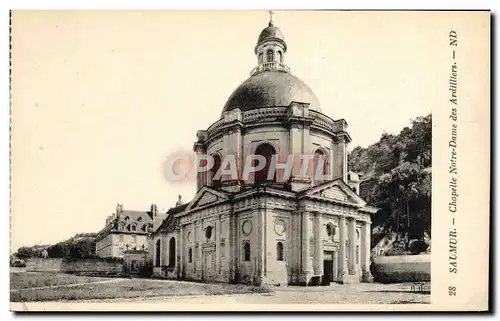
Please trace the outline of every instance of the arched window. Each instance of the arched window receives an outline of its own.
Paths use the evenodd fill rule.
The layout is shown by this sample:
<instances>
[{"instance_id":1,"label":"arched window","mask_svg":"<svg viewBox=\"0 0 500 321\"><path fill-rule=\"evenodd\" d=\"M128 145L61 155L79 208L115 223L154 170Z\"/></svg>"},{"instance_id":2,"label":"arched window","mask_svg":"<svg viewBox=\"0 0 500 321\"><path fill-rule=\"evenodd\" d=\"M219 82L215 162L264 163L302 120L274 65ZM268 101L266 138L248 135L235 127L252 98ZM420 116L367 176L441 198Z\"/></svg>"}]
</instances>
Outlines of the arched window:
<instances>
[{"instance_id":1,"label":"arched window","mask_svg":"<svg viewBox=\"0 0 500 321\"><path fill-rule=\"evenodd\" d=\"M317 184L325 182L325 180L320 178L316 176L320 175L328 175L329 173L329 165L328 158L326 153L319 149L317 149L314 153L314 160L313 173L313 181ZM318 174L318 170L320 171ZM320 164L322 163L323 165Z\"/></svg>"},{"instance_id":2,"label":"arched window","mask_svg":"<svg viewBox=\"0 0 500 321\"><path fill-rule=\"evenodd\" d=\"M267 53L267 62L273 62L274 60L274 54L273 50L268 50Z\"/></svg>"},{"instance_id":3,"label":"arched window","mask_svg":"<svg viewBox=\"0 0 500 321\"><path fill-rule=\"evenodd\" d=\"M213 155L214 163L214 165L211 171L212 183L212 187L216 189L219 189L221 186L221 177L219 177L216 179L214 178L216 174L219 170L221 166L221 158L218 154L214 154L216 155Z\"/></svg>"},{"instance_id":4,"label":"arched window","mask_svg":"<svg viewBox=\"0 0 500 321\"><path fill-rule=\"evenodd\" d=\"M260 65L261 64L263 63L263 53L261 52L258 57L258 61Z\"/></svg>"},{"instance_id":5,"label":"arched window","mask_svg":"<svg viewBox=\"0 0 500 321\"><path fill-rule=\"evenodd\" d=\"M245 242L244 247L244 261L250 261L250 244L249 242Z\"/></svg>"},{"instance_id":6,"label":"arched window","mask_svg":"<svg viewBox=\"0 0 500 321\"><path fill-rule=\"evenodd\" d=\"M192 263L192 248L189 248L188 251L188 263Z\"/></svg>"},{"instance_id":7,"label":"arched window","mask_svg":"<svg viewBox=\"0 0 500 321\"><path fill-rule=\"evenodd\" d=\"M136 226L134 225L132 225L131 228L132 231L136 231Z\"/></svg>"},{"instance_id":8,"label":"arched window","mask_svg":"<svg viewBox=\"0 0 500 321\"><path fill-rule=\"evenodd\" d=\"M172 237L169 242L169 267L175 267L175 261L176 249L175 238Z\"/></svg>"},{"instance_id":9,"label":"arched window","mask_svg":"<svg viewBox=\"0 0 500 321\"><path fill-rule=\"evenodd\" d=\"M283 58L282 53L281 51L278 51L278 60L281 64L283 62Z\"/></svg>"},{"instance_id":10,"label":"arched window","mask_svg":"<svg viewBox=\"0 0 500 321\"><path fill-rule=\"evenodd\" d=\"M275 150L270 144L260 144L256 150L254 154L264 156L266 162L264 167L262 170L255 172L255 182L260 183L268 181L276 181L276 170L272 178L268 178L269 170L273 155L277 154ZM256 160L253 166L258 165Z\"/></svg>"},{"instance_id":11,"label":"arched window","mask_svg":"<svg viewBox=\"0 0 500 321\"><path fill-rule=\"evenodd\" d=\"M283 243L282 242L278 242L277 245L277 261L283 261L284 259L283 251L284 251L283 247Z\"/></svg>"},{"instance_id":12,"label":"arched window","mask_svg":"<svg viewBox=\"0 0 500 321\"><path fill-rule=\"evenodd\" d=\"M156 245L156 262L155 266L158 267L160 267L161 263L161 244L160 240L157 240Z\"/></svg>"}]
</instances>

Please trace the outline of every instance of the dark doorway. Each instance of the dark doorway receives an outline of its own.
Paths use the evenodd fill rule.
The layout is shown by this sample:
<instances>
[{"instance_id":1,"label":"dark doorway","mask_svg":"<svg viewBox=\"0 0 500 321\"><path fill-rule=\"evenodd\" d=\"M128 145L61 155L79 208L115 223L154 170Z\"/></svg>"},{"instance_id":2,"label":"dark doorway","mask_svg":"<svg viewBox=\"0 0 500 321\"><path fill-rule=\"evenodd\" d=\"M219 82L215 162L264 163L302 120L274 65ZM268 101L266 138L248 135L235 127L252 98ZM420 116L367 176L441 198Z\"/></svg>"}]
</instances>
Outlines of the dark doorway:
<instances>
[{"instance_id":1,"label":"dark doorway","mask_svg":"<svg viewBox=\"0 0 500 321\"><path fill-rule=\"evenodd\" d=\"M169 267L175 267L175 257L176 253L175 242L175 238L172 237L169 242Z\"/></svg>"},{"instance_id":2,"label":"dark doorway","mask_svg":"<svg viewBox=\"0 0 500 321\"><path fill-rule=\"evenodd\" d=\"M330 285L330 283L334 281L333 268L333 262L334 264L333 255L333 251L325 251L324 254L324 261L323 265L324 271L322 283L324 285Z\"/></svg>"},{"instance_id":3,"label":"dark doorway","mask_svg":"<svg viewBox=\"0 0 500 321\"><path fill-rule=\"evenodd\" d=\"M161 263L161 244L160 240L157 240L156 245L156 262L155 266L158 267L160 267Z\"/></svg>"}]
</instances>

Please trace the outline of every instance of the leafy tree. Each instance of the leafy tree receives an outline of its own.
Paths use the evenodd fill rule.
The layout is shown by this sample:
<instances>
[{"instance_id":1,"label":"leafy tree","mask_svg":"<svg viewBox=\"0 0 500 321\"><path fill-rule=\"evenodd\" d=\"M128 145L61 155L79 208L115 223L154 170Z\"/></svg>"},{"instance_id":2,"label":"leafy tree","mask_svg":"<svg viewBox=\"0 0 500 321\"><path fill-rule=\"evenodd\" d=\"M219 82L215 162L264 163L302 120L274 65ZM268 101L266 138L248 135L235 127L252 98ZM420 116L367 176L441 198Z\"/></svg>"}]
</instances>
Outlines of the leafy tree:
<instances>
[{"instance_id":1,"label":"leafy tree","mask_svg":"<svg viewBox=\"0 0 500 321\"><path fill-rule=\"evenodd\" d=\"M70 256L70 252L71 244L68 242L61 242L54 245L48 249L48 256L52 258L62 258Z\"/></svg>"},{"instance_id":2,"label":"leafy tree","mask_svg":"<svg viewBox=\"0 0 500 321\"><path fill-rule=\"evenodd\" d=\"M24 259L36 256L36 252L32 247L28 247L22 246L24 247L19 248L16 254L16 256L22 259Z\"/></svg>"},{"instance_id":3,"label":"leafy tree","mask_svg":"<svg viewBox=\"0 0 500 321\"><path fill-rule=\"evenodd\" d=\"M95 240L94 240L85 239L80 241L73 243L71 247L69 252L71 258L85 258L94 257L95 255Z\"/></svg>"},{"instance_id":4,"label":"leafy tree","mask_svg":"<svg viewBox=\"0 0 500 321\"><path fill-rule=\"evenodd\" d=\"M373 218L374 226L383 226L385 233L392 232L397 232L398 237L402 237L406 250L409 249L410 240L415 239L423 240L425 233L430 234L431 224L431 175L432 115L413 119L411 126L403 128L399 135L392 135L384 133L378 142L366 148L355 147L349 156L349 166L353 171L365 173L365 178L372 184L364 184L363 196L373 205L381 209Z\"/></svg>"}]
</instances>

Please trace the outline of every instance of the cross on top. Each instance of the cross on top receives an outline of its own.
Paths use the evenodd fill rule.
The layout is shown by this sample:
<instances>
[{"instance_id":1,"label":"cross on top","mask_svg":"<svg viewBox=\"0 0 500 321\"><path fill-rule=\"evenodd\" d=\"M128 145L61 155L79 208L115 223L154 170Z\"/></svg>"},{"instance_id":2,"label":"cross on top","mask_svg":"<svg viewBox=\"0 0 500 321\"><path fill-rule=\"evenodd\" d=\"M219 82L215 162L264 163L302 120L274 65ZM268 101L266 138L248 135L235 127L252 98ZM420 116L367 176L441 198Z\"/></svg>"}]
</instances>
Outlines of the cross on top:
<instances>
[{"instance_id":1,"label":"cross on top","mask_svg":"<svg viewBox=\"0 0 500 321\"><path fill-rule=\"evenodd\" d=\"M274 12L271 10L267 11L269 12L270 18L270 19L269 23L272 24L273 22L273 18Z\"/></svg>"}]
</instances>

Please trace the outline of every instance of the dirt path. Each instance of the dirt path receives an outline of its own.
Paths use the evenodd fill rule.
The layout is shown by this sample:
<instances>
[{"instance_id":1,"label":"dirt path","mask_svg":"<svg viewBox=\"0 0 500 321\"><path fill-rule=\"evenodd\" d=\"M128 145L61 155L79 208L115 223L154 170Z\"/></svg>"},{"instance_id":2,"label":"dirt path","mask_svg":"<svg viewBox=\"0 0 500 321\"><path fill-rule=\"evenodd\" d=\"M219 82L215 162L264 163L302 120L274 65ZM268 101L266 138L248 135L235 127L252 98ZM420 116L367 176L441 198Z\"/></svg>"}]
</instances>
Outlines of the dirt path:
<instances>
[{"instance_id":1,"label":"dirt path","mask_svg":"<svg viewBox=\"0 0 500 321\"><path fill-rule=\"evenodd\" d=\"M118 282L126 280L130 280L128 279L109 279L111 280L106 280L93 282L77 283L66 284L58 285L47 286L37 287L27 288L15 289L11 289L10 292L15 292L27 290L37 290L55 288L73 287L85 285L98 284L109 283Z\"/></svg>"}]
</instances>

